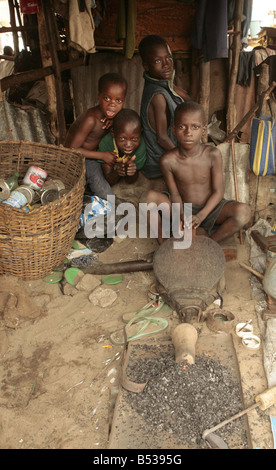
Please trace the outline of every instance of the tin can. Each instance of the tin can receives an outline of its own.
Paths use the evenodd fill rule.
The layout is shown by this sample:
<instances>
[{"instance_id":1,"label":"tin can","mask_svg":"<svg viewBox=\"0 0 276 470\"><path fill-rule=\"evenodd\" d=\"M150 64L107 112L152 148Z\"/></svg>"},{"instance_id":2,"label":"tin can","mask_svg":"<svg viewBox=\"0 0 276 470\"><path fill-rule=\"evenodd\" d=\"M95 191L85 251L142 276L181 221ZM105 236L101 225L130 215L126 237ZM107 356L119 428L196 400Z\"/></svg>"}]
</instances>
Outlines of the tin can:
<instances>
[{"instance_id":1,"label":"tin can","mask_svg":"<svg viewBox=\"0 0 276 470\"><path fill-rule=\"evenodd\" d=\"M5 180L4 179L0 179L0 201L8 199L8 196L9 198L11 192L9 187Z\"/></svg>"},{"instance_id":2,"label":"tin can","mask_svg":"<svg viewBox=\"0 0 276 470\"><path fill-rule=\"evenodd\" d=\"M60 198L59 191L56 189L48 189L44 191L43 191L41 195L41 204L44 205Z\"/></svg>"},{"instance_id":3,"label":"tin can","mask_svg":"<svg viewBox=\"0 0 276 470\"><path fill-rule=\"evenodd\" d=\"M41 193L47 190L51 189L58 190L60 194L64 192L62 191L65 191L65 186L63 182L61 180L57 179L50 179L48 178L43 185L40 191Z\"/></svg>"},{"instance_id":4,"label":"tin can","mask_svg":"<svg viewBox=\"0 0 276 470\"><path fill-rule=\"evenodd\" d=\"M59 192L60 192L65 190L65 186L62 180L58 179L53 179L52 181L54 182Z\"/></svg>"},{"instance_id":5,"label":"tin can","mask_svg":"<svg viewBox=\"0 0 276 470\"><path fill-rule=\"evenodd\" d=\"M38 190L39 188L40 190L43 185L45 180L46 180L48 173L42 169L38 167L34 166L30 166L27 172L24 177L23 182L25 184L32 187L32 188Z\"/></svg>"},{"instance_id":6,"label":"tin can","mask_svg":"<svg viewBox=\"0 0 276 470\"><path fill-rule=\"evenodd\" d=\"M44 191L51 189L57 190L58 189L56 184L53 179L47 178L47 179L44 183L40 190L39 191L41 195Z\"/></svg>"},{"instance_id":7,"label":"tin can","mask_svg":"<svg viewBox=\"0 0 276 470\"><path fill-rule=\"evenodd\" d=\"M23 193L27 199L27 203L30 204L34 201L35 196L35 192L30 186L24 185L22 185L17 188L17 191L19 191Z\"/></svg>"},{"instance_id":8,"label":"tin can","mask_svg":"<svg viewBox=\"0 0 276 470\"><path fill-rule=\"evenodd\" d=\"M3 203L7 204L15 208L20 208L27 204L28 202L28 200L26 196L21 192L17 190L13 190L15 191L12 191L8 199L4 200Z\"/></svg>"}]
</instances>

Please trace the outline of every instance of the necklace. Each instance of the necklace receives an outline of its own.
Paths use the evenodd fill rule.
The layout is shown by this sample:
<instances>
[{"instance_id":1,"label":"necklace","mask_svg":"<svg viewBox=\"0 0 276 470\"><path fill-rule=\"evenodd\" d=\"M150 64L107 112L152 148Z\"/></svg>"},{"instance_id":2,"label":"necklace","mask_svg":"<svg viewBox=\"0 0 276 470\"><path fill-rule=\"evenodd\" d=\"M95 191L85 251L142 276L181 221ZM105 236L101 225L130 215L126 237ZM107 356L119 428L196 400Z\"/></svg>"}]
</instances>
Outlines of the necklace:
<instances>
[{"instance_id":1,"label":"necklace","mask_svg":"<svg viewBox=\"0 0 276 470\"><path fill-rule=\"evenodd\" d=\"M114 137L113 140L114 150L113 150L117 155L116 162L120 162L124 159L125 159L125 163L127 163L131 158L131 156L130 155L126 155L126 154L121 157L119 155L119 151L116 144Z\"/></svg>"}]
</instances>

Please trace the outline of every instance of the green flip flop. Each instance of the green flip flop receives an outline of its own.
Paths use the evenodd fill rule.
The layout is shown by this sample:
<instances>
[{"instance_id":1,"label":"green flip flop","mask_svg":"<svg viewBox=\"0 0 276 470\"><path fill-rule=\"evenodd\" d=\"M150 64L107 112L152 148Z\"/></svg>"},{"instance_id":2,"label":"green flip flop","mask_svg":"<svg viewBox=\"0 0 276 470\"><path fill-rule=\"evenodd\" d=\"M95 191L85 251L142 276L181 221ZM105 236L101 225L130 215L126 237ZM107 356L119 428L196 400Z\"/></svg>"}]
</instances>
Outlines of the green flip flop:
<instances>
[{"instance_id":1,"label":"green flip flop","mask_svg":"<svg viewBox=\"0 0 276 470\"><path fill-rule=\"evenodd\" d=\"M52 284L57 283L61 281L63 277L63 271L52 271L52 272L43 278L43 281L47 283Z\"/></svg>"},{"instance_id":2,"label":"green flip flop","mask_svg":"<svg viewBox=\"0 0 276 470\"><path fill-rule=\"evenodd\" d=\"M71 268L67 268L64 273L64 277L68 283L74 286L75 285L74 280L74 279L80 271L81 270L75 267L69 267Z\"/></svg>"},{"instance_id":3,"label":"green flip flop","mask_svg":"<svg viewBox=\"0 0 276 470\"><path fill-rule=\"evenodd\" d=\"M159 317L141 316L137 318L135 317L125 326L126 338L127 342L135 340L148 335L158 333L162 331L168 327L168 322L166 319ZM125 342L124 331L120 330L111 334L110 337L111 341L115 344L119 344L123 345ZM132 329L136 330L134 334L128 334L128 330L130 330L133 325L137 327ZM153 329L149 328L153 325L156 325L156 328Z\"/></svg>"},{"instance_id":4,"label":"green flip flop","mask_svg":"<svg viewBox=\"0 0 276 470\"><path fill-rule=\"evenodd\" d=\"M144 316L150 316L154 315L159 312L162 317L166 317L170 315L172 308L163 301L162 301L156 306L154 306L154 301L152 300L146 304L140 311L138 311L127 313L123 315L122 320L127 323L132 320L132 319L137 318Z\"/></svg>"},{"instance_id":5,"label":"green flip flop","mask_svg":"<svg viewBox=\"0 0 276 470\"><path fill-rule=\"evenodd\" d=\"M123 281L123 277L122 274L110 274L103 277L102 276L102 281L105 285L106 284L112 285L117 284Z\"/></svg>"}]
</instances>

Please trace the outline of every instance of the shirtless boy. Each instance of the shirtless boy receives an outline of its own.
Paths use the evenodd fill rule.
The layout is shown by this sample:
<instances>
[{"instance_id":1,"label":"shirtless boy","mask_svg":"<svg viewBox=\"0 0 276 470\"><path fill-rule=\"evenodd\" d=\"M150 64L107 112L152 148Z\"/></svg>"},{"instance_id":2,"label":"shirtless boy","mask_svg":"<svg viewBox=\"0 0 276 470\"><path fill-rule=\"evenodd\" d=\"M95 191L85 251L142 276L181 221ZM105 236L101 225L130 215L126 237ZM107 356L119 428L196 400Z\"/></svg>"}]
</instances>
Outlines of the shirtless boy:
<instances>
[{"instance_id":1,"label":"shirtless boy","mask_svg":"<svg viewBox=\"0 0 276 470\"><path fill-rule=\"evenodd\" d=\"M97 149L101 140L109 131L109 126L115 116L123 107L127 90L127 82L123 77L116 73L108 73L100 77L98 84L98 105L89 109L77 118L69 128L65 143L65 147L69 147L79 150L85 157L87 185L92 193L106 200L108 194L112 194L112 190L103 175L101 164L96 160L101 159L108 165L113 166L116 159L116 154L111 151L99 152Z\"/></svg>"},{"instance_id":2,"label":"shirtless boy","mask_svg":"<svg viewBox=\"0 0 276 470\"><path fill-rule=\"evenodd\" d=\"M154 202L157 206L165 201L170 212L172 203L180 203L180 215L181 221L185 226L183 203L192 203L192 217L191 224L193 229L200 227L204 228L212 239L219 242L229 237L238 231L249 222L251 215L250 207L246 204L235 201L228 201L223 198L224 190L221 152L215 147L201 144L201 139L206 131L204 112L202 106L194 102L188 102L178 105L175 111L175 119L174 130L177 141L177 147L165 153L160 160L161 169L169 191L170 197L156 191L150 191L147 196L147 203ZM160 215L159 214L158 235L158 243L164 242Z\"/></svg>"},{"instance_id":3,"label":"shirtless boy","mask_svg":"<svg viewBox=\"0 0 276 470\"><path fill-rule=\"evenodd\" d=\"M139 52L143 63L144 71L144 87L141 102L141 108L140 112L143 130L147 151L147 161L142 171L147 178L157 178L162 177L159 162L161 155L175 147L176 143L175 137L172 131L174 116L174 111L177 105L184 101L192 100L185 91L174 84L174 77L175 73L172 54L169 46L163 37L156 35L149 35L142 39L139 45Z\"/></svg>"}]
</instances>

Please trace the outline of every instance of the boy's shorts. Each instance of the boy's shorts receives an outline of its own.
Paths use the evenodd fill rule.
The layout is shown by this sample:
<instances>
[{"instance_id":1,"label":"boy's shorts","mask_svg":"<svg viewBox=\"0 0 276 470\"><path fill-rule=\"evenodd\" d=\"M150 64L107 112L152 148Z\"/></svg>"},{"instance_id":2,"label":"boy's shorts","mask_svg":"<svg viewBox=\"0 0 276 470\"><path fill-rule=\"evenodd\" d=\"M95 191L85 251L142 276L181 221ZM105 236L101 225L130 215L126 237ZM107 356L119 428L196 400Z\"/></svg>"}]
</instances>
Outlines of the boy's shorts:
<instances>
[{"instance_id":1,"label":"boy's shorts","mask_svg":"<svg viewBox=\"0 0 276 470\"><path fill-rule=\"evenodd\" d=\"M233 202L233 200L227 200L223 198L220 202L213 210L203 221L200 225L200 227L207 231L209 235L211 235L216 231L219 226L215 223L225 205L230 202ZM192 214L195 215L201 210L202 210L205 205L194 205L193 203L192 208ZM162 191L162 194L166 195L169 199L170 201L170 193L166 191Z\"/></svg>"},{"instance_id":2,"label":"boy's shorts","mask_svg":"<svg viewBox=\"0 0 276 470\"><path fill-rule=\"evenodd\" d=\"M203 221L200 225L201 228L205 229L208 233L210 235L216 231L219 225L216 225L216 221L218 218L223 208L227 203L232 202L223 198L220 202L213 210ZM195 215L201 210L203 209L204 205L196 206L198 205L192 205L192 214Z\"/></svg>"}]
</instances>

